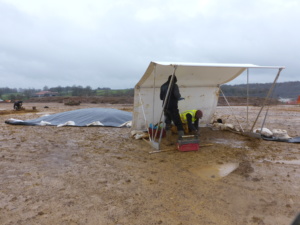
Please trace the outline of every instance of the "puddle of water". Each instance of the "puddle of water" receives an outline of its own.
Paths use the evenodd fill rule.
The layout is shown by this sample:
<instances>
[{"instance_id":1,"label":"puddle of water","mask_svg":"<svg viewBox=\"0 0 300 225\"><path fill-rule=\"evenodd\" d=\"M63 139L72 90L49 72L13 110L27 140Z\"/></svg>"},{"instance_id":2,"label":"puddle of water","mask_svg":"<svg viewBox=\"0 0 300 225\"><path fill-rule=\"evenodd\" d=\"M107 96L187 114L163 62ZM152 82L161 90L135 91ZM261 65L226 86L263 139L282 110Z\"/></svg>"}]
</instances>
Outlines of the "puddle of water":
<instances>
[{"instance_id":1,"label":"puddle of water","mask_svg":"<svg viewBox=\"0 0 300 225\"><path fill-rule=\"evenodd\" d=\"M218 144L222 144L229 145L233 147L239 148L244 147L246 146L244 141L240 141L234 140L223 139L217 138L218 139L214 139L213 141Z\"/></svg>"},{"instance_id":2,"label":"puddle of water","mask_svg":"<svg viewBox=\"0 0 300 225\"><path fill-rule=\"evenodd\" d=\"M236 169L239 165L239 163L228 163L226 164L216 165L205 167L191 168L189 171L200 177L204 179L219 179L228 175Z\"/></svg>"},{"instance_id":3,"label":"puddle of water","mask_svg":"<svg viewBox=\"0 0 300 225\"><path fill-rule=\"evenodd\" d=\"M54 113L52 112L39 112L37 113L35 114L37 115L48 116Z\"/></svg>"}]
</instances>

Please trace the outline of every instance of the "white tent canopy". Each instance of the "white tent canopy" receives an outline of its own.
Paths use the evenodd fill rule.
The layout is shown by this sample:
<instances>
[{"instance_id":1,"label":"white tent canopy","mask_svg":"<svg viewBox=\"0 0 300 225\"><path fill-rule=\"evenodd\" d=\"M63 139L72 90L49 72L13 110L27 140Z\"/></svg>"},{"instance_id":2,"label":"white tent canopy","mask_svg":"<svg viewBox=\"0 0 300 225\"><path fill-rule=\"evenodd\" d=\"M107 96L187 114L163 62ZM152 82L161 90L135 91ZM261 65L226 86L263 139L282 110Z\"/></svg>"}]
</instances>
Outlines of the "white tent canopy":
<instances>
[{"instance_id":1,"label":"white tent canopy","mask_svg":"<svg viewBox=\"0 0 300 225\"><path fill-rule=\"evenodd\" d=\"M251 64L221 64L187 63L157 62L151 62L143 76L135 86L134 101L134 108L132 128L138 130L146 130L150 123L158 123L160 119L162 110L162 102L159 97L161 85L167 81L169 75L175 73L181 96L186 99L179 102L179 111L181 112L192 109L201 109L204 115L202 120L200 122L200 126L203 126L211 121L217 105L219 94L219 86L232 80L244 72L247 68L274 69L282 69L285 67L279 66L259 66Z\"/></svg>"}]
</instances>

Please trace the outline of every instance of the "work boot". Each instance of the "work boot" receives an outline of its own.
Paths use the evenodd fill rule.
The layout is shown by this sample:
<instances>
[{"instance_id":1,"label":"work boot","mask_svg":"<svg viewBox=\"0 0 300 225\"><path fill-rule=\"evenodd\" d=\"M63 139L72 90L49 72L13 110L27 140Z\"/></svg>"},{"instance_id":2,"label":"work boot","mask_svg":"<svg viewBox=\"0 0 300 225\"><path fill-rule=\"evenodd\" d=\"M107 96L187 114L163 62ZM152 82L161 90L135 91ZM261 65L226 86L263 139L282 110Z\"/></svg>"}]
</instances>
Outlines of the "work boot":
<instances>
[{"instance_id":1,"label":"work boot","mask_svg":"<svg viewBox=\"0 0 300 225\"><path fill-rule=\"evenodd\" d=\"M184 136L184 131L183 130L179 130L178 133L178 138L181 139L182 139L183 134Z\"/></svg>"},{"instance_id":2,"label":"work boot","mask_svg":"<svg viewBox=\"0 0 300 225\"><path fill-rule=\"evenodd\" d=\"M167 141L166 145L169 145L167 146L172 145L174 144L171 139L172 135L172 131L171 130L167 130L166 133L166 141Z\"/></svg>"}]
</instances>

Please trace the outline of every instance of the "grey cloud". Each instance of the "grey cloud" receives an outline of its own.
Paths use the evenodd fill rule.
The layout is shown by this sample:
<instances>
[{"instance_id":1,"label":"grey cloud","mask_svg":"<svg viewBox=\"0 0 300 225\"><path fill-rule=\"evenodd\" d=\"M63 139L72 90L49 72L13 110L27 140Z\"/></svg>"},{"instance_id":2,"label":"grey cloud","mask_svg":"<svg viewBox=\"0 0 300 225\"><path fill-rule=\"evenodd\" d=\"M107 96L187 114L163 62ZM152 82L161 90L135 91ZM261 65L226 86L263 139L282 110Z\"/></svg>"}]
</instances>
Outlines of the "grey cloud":
<instances>
[{"instance_id":1,"label":"grey cloud","mask_svg":"<svg viewBox=\"0 0 300 225\"><path fill-rule=\"evenodd\" d=\"M210 13L199 13L190 17L182 16L176 11L166 11L163 16L143 21L136 17L139 7L146 8L145 4L119 5L106 12L106 16L93 16L89 18L92 23L85 26L69 19L57 15L41 17L23 12L8 4L0 3L0 29L6 32L0 36L0 86L41 88L45 86L68 86L77 85L97 87L126 88L133 88L145 71L150 61L210 62L217 63L251 63L259 65L282 65L287 67L282 73L283 80L299 80L298 76L299 66L297 62L299 55L299 32L296 28L300 16L296 11L296 7L277 11L269 11L263 8L264 4L258 6L259 1L244 2L238 1L231 1L235 4L228 3L214 7ZM266 82L257 76L257 82ZM283 1L286 5L292 1Z\"/></svg>"}]
</instances>

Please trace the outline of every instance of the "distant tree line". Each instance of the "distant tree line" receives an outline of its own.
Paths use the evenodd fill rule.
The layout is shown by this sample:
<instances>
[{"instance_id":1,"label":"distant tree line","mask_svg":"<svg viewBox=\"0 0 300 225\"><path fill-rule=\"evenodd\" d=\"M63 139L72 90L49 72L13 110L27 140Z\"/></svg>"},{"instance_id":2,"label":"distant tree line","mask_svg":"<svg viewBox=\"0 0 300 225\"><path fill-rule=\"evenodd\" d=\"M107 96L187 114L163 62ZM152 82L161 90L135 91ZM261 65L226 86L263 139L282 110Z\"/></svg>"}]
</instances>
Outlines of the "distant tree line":
<instances>
[{"instance_id":1,"label":"distant tree line","mask_svg":"<svg viewBox=\"0 0 300 225\"><path fill-rule=\"evenodd\" d=\"M16 89L18 88L7 88L9 87L0 88L0 98L4 99L5 100L11 100L13 101L17 99L20 100L25 100L34 97L36 93L43 91L57 92L57 96L82 96L86 97L91 96L133 96L134 92L134 89L122 89L114 90L110 88L106 87L93 89L89 86L83 87L84 86L79 86L73 85L75 86L69 86L63 87L59 86L50 88L46 86L45 85L43 89L38 89L30 88L26 89L22 88Z\"/></svg>"},{"instance_id":2,"label":"distant tree line","mask_svg":"<svg viewBox=\"0 0 300 225\"><path fill-rule=\"evenodd\" d=\"M19 89L6 87L0 88L0 98L5 99L16 100L14 99L24 100L28 99L34 96L36 92L45 91L57 92L57 96L86 96L84 97L93 96L134 96L134 88L126 89L120 89L116 90L106 87L93 89L89 86L84 87L82 86L77 86L76 85L63 87L59 86L50 88L46 86L42 89L38 89L30 88L26 89L20 88ZM291 98L296 99L300 94L300 81L296 81L294 82L287 82L277 83L274 89L274 91L271 97L274 98ZM248 85L248 91L250 97L266 97L273 83L253 83ZM220 86L225 96L236 96L243 97L247 96L247 84L231 85L225 85Z\"/></svg>"},{"instance_id":3,"label":"distant tree line","mask_svg":"<svg viewBox=\"0 0 300 225\"><path fill-rule=\"evenodd\" d=\"M271 96L273 98L290 98L294 99L298 97L300 94L300 81L297 81L293 82L285 82L277 83ZM248 85L248 92L250 97L266 97L272 85L272 83L253 83ZM243 97L247 96L247 84L231 85L226 85L226 84L221 86L221 88L225 96L238 96Z\"/></svg>"}]
</instances>

